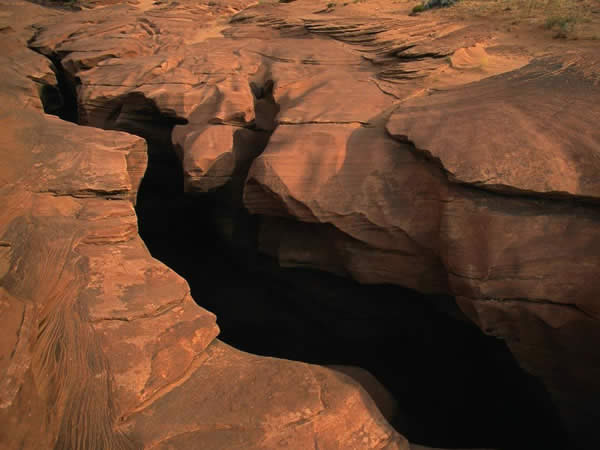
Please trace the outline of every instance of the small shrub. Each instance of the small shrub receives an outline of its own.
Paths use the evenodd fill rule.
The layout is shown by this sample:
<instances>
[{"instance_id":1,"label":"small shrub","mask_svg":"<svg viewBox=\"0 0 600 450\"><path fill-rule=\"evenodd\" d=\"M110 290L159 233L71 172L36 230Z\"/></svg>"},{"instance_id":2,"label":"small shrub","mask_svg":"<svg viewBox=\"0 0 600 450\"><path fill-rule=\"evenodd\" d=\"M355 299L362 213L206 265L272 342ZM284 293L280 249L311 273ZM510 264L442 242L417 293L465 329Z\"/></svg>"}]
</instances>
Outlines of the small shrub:
<instances>
[{"instance_id":1,"label":"small shrub","mask_svg":"<svg viewBox=\"0 0 600 450\"><path fill-rule=\"evenodd\" d=\"M412 10L411 14L416 14L432 8L447 7L453 5L458 0L426 0L420 4L415 6Z\"/></svg>"},{"instance_id":2,"label":"small shrub","mask_svg":"<svg viewBox=\"0 0 600 450\"><path fill-rule=\"evenodd\" d=\"M327 8L330 9L335 8L336 6L336 2L331 2L327 4Z\"/></svg>"},{"instance_id":3,"label":"small shrub","mask_svg":"<svg viewBox=\"0 0 600 450\"><path fill-rule=\"evenodd\" d=\"M546 21L544 27L551 30L556 30L555 38L566 38L573 32L575 25L577 21L575 17L571 16L555 16L553 17L549 17Z\"/></svg>"},{"instance_id":4,"label":"small shrub","mask_svg":"<svg viewBox=\"0 0 600 450\"><path fill-rule=\"evenodd\" d=\"M426 0L424 3L424 7L427 9L437 8L440 7L448 7L453 5L458 0Z\"/></svg>"},{"instance_id":5,"label":"small shrub","mask_svg":"<svg viewBox=\"0 0 600 450\"><path fill-rule=\"evenodd\" d=\"M81 4L83 3L78 0L31 0L35 3L60 9L71 10L76 11L81 10Z\"/></svg>"},{"instance_id":6,"label":"small shrub","mask_svg":"<svg viewBox=\"0 0 600 450\"><path fill-rule=\"evenodd\" d=\"M422 12L426 9L425 8L424 4L418 4L420 5L416 5L412 10L412 13L415 14Z\"/></svg>"}]
</instances>

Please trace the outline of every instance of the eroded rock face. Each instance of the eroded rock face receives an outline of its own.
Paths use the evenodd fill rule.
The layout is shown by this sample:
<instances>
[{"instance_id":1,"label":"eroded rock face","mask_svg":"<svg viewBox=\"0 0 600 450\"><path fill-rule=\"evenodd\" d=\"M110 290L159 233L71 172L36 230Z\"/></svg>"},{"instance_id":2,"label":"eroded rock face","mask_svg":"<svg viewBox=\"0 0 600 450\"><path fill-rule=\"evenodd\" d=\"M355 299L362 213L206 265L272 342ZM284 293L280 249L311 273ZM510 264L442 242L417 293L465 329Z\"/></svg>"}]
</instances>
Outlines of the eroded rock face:
<instances>
[{"instance_id":1,"label":"eroded rock face","mask_svg":"<svg viewBox=\"0 0 600 450\"><path fill-rule=\"evenodd\" d=\"M55 20L54 37L79 35L67 20L70 13L48 10L22 1L1 5L3 46L11 49L1 56L4 76L0 85L1 146L0 191L0 324L3 331L0 346L0 438L3 448L116 449L155 447L172 448L227 448L234 444L249 448L273 448L289 441L290 447L409 449L407 441L391 429L365 391L353 380L327 369L294 362L265 358L242 353L217 341L216 316L193 303L187 282L151 256L138 234L134 203L147 160L145 140L131 134L76 125L43 113L39 93L49 86L57 96L54 107L61 109L58 83L49 60L26 47L35 30L29 27L34 22ZM99 64L104 44L110 53L110 39L91 52L82 32L81 53L90 58L86 64ZM88 18L124 20L129 9L124 8L115 16L93 9ZM138 109L125 110L123 120L131 120L140 127ZM68 60L60 63L67 70Z\"/></svg>"},{"instance_id":2,"label":"eroded rock face","mask_svg":"<svg viewBox=\"0 0 600 450\"><path fill-rule=\"evenodd\" d=\"M520 69L467 86L407 101L392 115L386 127L391 136L412 141L416 148L426 152L433 159L438 160L453 181L483 187L509 193L550 194L594 198L598 196L597 175L600 169L598 158L598 145L600 133L596 124L600 114L597 98L599 76L597 51L580 54L542 58L536 60Z\"/></svg>"},{"instance_id":3,"label":"eroded rock face","mask_svg":"<svg viewBox=\"0 0 600 450\"><path fill-rule=\"evenodd\" d=\"M298 233L301 227L284 231L290 235L265 249L287 264L313 262L316 267L328 266L338 273L348 273L363 283L395 283L429 293L447 292L447 277L434 250L438 239L436 227L439 222L439 205L443 195L439 177L419 165L417 159L374 126L365 128L357 124L307 124L303 125L280 125L273 135L265 151L252 165L245 190L245 203L251 211L271 216L292 216L304 222L329 223L342 232L308 238L316 245L307 244ZM264 241L273 240L277 232L268 224L264 230ZM320 258L335 259L335 264L321 263ZM295 232L297 239L290 238Z\"/></svg>"},{"instance_id":4,"label":"eroded rock face","mask_svg":"<svg viewBox=\"0 0 600 450\"><path fill-rule=\"evenodd\" d=\"M237 351L216 340L206 351L202 367L184 383L173 389L169 396L159 399L143 411L132 415L130 434L143 436L148 446L159 448L196 448L199 442L211 450L236 447L255 449L320 447L336 449L353 448L410 449L408 442L392 431L374 406L373 400L348 377L332 370L289 361L254 356ZM195 404L194 414L182 415L176 412ZM163 421L170 417L167 427Z\"/></svg>"},{"instance_id":5,"label":"eroded rock face","mask_svg":"<svg viewBox=\"0 0 600 450\"><path fill-rule=\"evenodd\" d=\"M215 340L214 316L191 305L185 282L150 258L136 232L132 202L143 168L143 142L128 135L81 128L43 115L36 93L40 83L56 94L58 81L45 58L25 48L25 43L55 61L65 81L77 84L77 119L84 125L131 132L173 148L180 158L187 192L210 192L233 184L232 203L240 203L262 218L258 239L261 250L277 258L282 266L310 267L349 276L363 283L394 283L426 293L451 293L463 311L485 332L504 339L524 369L543 380L570 431L583 447L595 448L599 378L597 275L600 265L600 218L598 210L598 50L573 49L545 57L522 51L506 51L486 26L380 15L360 19L342 11L331 17L320 14L315 1L284 5L260 5L233 16L229 23L216 21L209 8L188 3L124 5L67 15L39 18L35 36L15 29L6 34L20 51L6 58L33 61L16 71L1 88L8 105L20 105L3 118L9 129L40 129L48 139L31 142L32 132L6 135L7 147L29 149L5 154L6 198L12 202L3 224L28 216L11 236L57 236L48 257L50 267L70 267L59 287L74 302L60 308L63 315L82 302L88 309L76 316L108 358L115 387L98 394L102 405L114 400L116 411L101 424L123 417L119 427L134 443L192 449L199 438L223 447L271 448L278 444L301 448L405 448L407 444L377 414L370 403L330 372L297 363L261 359L240 353ZM18 291L33 285L12 273L25 267L7 255L5 297L7 324L26 312L14 298L47 304L49 296ZM38 411L45 400L34 395L33 381L49 369L26 354L7 370L20 372L22 400ZM256 388L248 389L259 412L251 419L235 411L230 374L239 374L238 390L259 380ZM4 255L27 253L9 238L2 238ZM176 126L168 138L156 126L156 116ZM351 416L341 412L344 404L356 405ZM283 399L284 411L264 393ZM301 400L293 395L300 385L307 396ZM7 348L19 347L16 330ZM181 416L191 404L198 416ZM276 378L272 386L262 384L265 376Z\"/></svg>"},{"instance_id":6,"label":"eroded rock face","mask_svg":"<svg viewBox=\"0 0 600 450\"><path fill-rule=\"evenodd\" d=\"M598 418L593 408L600 391L596 382L598 354L594 346L582 343L597 333L591 329L598 319L597 303L599 255L598 212L595 204L580 203L595 197L594 184L598 174L597 155L600 141L595 124L599 117L597 52L583 50L568 55L534 59L530 64L479 82L403 100L389 116L385 113L361 125L309 124L290 126L283 120L263 153L250 168L244 202L251 211L268 216L281 216L319 225L290 225L288 221L269 220L263 228L263 248L286 265L310 266L350 275L362 282L392 282L427 292L448 292L456 296L459 305L487 333L504 338L525 369L544 380L570 429L587 448L595 438L583 429ZM459 54L451 68L469 67L467 55ZM353 33L330 25L336 38ZM340 107L337 117L343 118L348 112ZM576 403L584 414L574 413ZM474 81L467 75L463 82Z\"/></svg>"}]
</instances>

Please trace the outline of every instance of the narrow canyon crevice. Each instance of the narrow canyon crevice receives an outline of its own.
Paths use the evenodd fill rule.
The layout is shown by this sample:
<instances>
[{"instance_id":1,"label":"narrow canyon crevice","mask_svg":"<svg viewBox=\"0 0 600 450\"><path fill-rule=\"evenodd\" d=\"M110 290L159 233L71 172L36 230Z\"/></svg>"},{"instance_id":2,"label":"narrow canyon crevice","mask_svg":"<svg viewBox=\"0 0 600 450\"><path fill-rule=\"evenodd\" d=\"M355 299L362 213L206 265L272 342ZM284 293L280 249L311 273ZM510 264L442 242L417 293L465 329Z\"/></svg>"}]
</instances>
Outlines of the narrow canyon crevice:
<instances>
[{"instance_id":1,"label":"narrow canyon crevice","mask_svg":"<svg viewBox=\"0 0 600 450\"><path fill-rule=\"evenodd\" d=\"M260 218L250 216L239 204L231 207L231 185L209 194L187 194L183 192L183 177L178 159L170 148L155 148L166 144L166 138L155 142L149 138L150 165L138 197L137 210L141 235L153 255L184 277L191 286L193 297L198 303L216 314L221 331L220 339L237 348L251 353L326 365L351 365L367 369L389 390L399 404L399 411L391 424L412 442L435 447L483 447L505 449L541 447L551 449L566 449L563 433L549 397L540 383L522 371L502 341L484 335L455 309L453 298L427 296L395 286L366 286L329 274L305 269L282 269L271 259L256 251L256 230L260 225Z\"/></svg>"},{"instance_id":2,"label":"narrow canyon crevice","mask_svg":"<svg viewBox=\"0 0 600 450\"><path fill-rule=\"evenodd\" d=\"M221 331L220 339L241 350L256 354L326 365L358 366L371 372L390 392L399 406L391 424L413 443L442 448L564 449L569 447L551 400L540 382L523 371L503 342L483 334L459 312L452 297L423 295L411 290L389 285L361 285L351 280L312 270L280 268L274 260L258 252L256 241L260 218L249 215L241 203L241 192L251 159L237 168L232 182L209 194L185 193L183 171L170 137L175 125L186 123L185 119L163 114L153 102L140 94L131 94L111 101L95 112L78 111L73 84L57 61L57 73L61 102L46 100L47 110L67 120L128 132L145 138L148 144L149 164L139 191L136 208L140 234L151 254L188 280L196 303L216 314ZM258 115L255 129L240 128L240 132L262 133L265 147L274 126L272 118ZM272 85L252 86L256 100L267 99L263 109L271 114L277 109L270 102Z\"/></svg>"},{"instance_id":3,"label":"narrow canyon crevice","mask_svg":"<svg viewBox=\"0 0 600 450\"><path fill-rule=\"evenodd\" d=\"M53 70L56 76L57 82L57 86L47 85L42 85L40 89L40 97L42 104L45 113L55 115L66 121L78 123L78 105L76 92L78 81L69 74L63 67L59 55L44 55L51 61ZM43 54L39 49L33 48L31 49Z\"/></svg>"},{"instance_id":4,"label":"narrow canyon crevice","mask_svg":"<svg viewBox=\"0 0 600 450\"><path fill-rule=\"evenodd\" d=\"M475 326L460 318L459 310L443 311L453 307L453 298L427 296L395 286L366 286L329 274L303 269L280 269L273 260L257 253L251 245L243 246L232 242L230 229L241 226L239 221L222 215L218 194L193 196L174 191L173 186L181 186L182 180L177 177L177 160L155 172L160 178L147 183L137 199L140 233L153 255L187 279L197 302L217 315L223 341L247 352L326 365L350 365L365 368L385 385L399 404L399 411L392 425L412 442L436 447L543 448L565 448L560 426L549 399L540 383L522 371L502 341L483 335ZM171 189L160 189L169 178ZM245 217L246 222L255 226L253 218Z\"/></svg>"}]
</instances>

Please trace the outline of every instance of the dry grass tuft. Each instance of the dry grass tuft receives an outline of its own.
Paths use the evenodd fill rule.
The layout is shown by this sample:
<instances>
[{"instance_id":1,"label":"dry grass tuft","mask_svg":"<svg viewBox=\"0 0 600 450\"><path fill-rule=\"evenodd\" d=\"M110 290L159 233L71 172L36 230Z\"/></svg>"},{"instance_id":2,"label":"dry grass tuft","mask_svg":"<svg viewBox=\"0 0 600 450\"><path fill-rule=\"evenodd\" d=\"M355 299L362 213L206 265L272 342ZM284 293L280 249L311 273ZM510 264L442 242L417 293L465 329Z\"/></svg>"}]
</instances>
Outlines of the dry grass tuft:
<instances>
[{"instance_id":1,"label":"dry grass tuft","mask_svg":"<svg viewBox=\"0 0 600 450\"><path fill-rule=\"evenodd\" d=\"M572 39L598 39L600 35L600 0L460 0L448 10L454 17L465 20L473 18L490 19L498 22L505 21L511 27L524 25L531 25L541 30L553 30L553 37Z\"/></svg>"}]
</instances>

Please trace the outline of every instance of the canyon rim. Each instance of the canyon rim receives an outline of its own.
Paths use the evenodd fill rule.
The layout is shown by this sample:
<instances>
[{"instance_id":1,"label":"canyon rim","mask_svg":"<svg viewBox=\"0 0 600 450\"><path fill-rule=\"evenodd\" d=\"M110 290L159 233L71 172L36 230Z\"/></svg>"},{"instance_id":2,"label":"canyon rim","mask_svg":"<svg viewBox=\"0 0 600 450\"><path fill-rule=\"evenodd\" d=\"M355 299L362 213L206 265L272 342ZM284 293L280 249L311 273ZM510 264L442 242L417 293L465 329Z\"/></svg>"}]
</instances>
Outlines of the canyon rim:
<instances>
[{"instance_id":1,"label":"canyon rim","mask_svg":"<svg viewBox=\"0 0 600 450\"><path fill-rule=\"evenodd\" d=\"M410 16L413 2L373 0L333 3L315 0L260 2L228 0L32 2L0 1L0 154L0 448L13 449L421 449L426 448L595 449L600 447L600 218L600 42L586 34L572 40L555 31L534 2L465 0L450 7ZM600 4L592 0L579 20L585 32L600 28ZM471 9L486 6L487 16Z\"/></svg>"}]
</instances>

